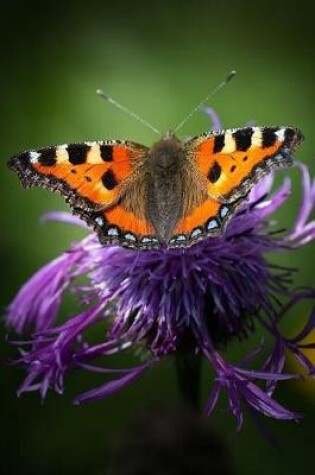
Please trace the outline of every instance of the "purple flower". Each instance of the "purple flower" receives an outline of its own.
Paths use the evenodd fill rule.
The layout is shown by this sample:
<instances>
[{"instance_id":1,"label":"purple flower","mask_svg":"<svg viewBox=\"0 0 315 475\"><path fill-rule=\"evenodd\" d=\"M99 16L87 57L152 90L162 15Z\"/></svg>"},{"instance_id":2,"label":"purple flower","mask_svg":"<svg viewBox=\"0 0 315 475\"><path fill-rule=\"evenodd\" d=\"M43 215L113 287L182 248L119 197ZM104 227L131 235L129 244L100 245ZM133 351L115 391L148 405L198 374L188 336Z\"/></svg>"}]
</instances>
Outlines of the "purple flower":
<instances>
[{"instance_id":1,"label":"purple flower","mask_svg":"<svg viewBox=\"0 0 315 475\"><path fill-rule=\"evenodd\" d=\"M271 220L272 214L287 201L291 190L291 181L287 177L275 192L271 192L273 175L268 176L256 185L242 209L233 218L223 236L208 239L188 249L166 249L147 251L134 251L115 246L103 247L93 233L37 272L22 288L7 310L7 325L21 335L28 335L27 340L15 342L21 354L17 362L25 368L27 375L18 392L38 390L43 398L49 387L62 394L65 378L69 372L78 369L103 373L107 376L104 384L76 397L74 402L78 404L107 397L134 381L163 357L183 350L202 355L213 368L215 375L211 394L205 408L205 414L211 414L222 390L227 392L231 411L241 426L243 420L242 407L245 402L252 409L277 419L298 419L300 415L283 407L272 398L278 382L299 376L284 373L285 350L289 350L308 370L310 376L315 374L314 367L304 354L303 340L315 326L315 312L312 313L303 331L294 338L288 338L281 333L280 325L287 312L301 300L314 298L313 290L291 289L290 284L293 270L270 263L267 258L268 252L289 252L304 245L315 237L315 221L309 221L315 202L315 184L304 165L297 164L302 176L302 202L295 222L289 232L278 232ZM224 361L222 353L229 342L249 336L258 325L271 336L274 346L260 368L251 369L256 355L264 353L264 346L255 349L238 364ZM104 357L131 349L137 353L141 361L138 366L125 369L116 369L95 363L100 359L104 364ZM69 316L65 323L59 323L58 314L64 295L68 291L74 292L80 299L81 311L76 315ZM90 342L86 331L101 321L105 322L107 333L98 333L101 340L98 344ZM45 218L82 226L82 222L66 213L51 213ZM212 111L208 111L217 129L220 123ZM84 286L77 279L83 276L88 278Z\"/></svg>"}]
</instances>

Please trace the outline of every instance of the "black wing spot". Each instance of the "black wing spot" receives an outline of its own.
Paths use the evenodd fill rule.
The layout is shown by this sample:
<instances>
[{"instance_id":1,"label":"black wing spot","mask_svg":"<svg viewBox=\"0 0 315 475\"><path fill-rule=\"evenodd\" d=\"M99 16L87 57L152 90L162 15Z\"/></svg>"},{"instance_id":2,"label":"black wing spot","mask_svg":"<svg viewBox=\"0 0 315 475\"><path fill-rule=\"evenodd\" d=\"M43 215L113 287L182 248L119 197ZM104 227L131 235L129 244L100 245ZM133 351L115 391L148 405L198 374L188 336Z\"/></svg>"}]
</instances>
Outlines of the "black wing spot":
<instances>
[{"instance_id":1,"label":"black wing spot","mask_svg":"<svg viewBox=\"0 0 315 475\"><path fill-rule=\"evenodd\" d=\"M18 159L21 163L26 164L30 161L30 152L27 151L22 153L17 156L12 157L11 161Z\"/></svg>"},{"instance_id":2,"label":"black wing spot","mask_svg":"<svg viewBox=\"0 0 315 475\"><path fill-rule=\"evenodd\" d=\"M211 183L214 183L218 181L221 175L222 170L220 165L216 162L214 162L214 163L210 170L209 169L208 178Z\"/></svg>"},{"instance_id":3,"label":"black wing spot","mask_svg":"<svg viewBox=\"0 0 315 475\"><path fill-rule=\"evenodd\" d=\"M71 173L76 174L77 172L77 170L75 169L71 169Z\"/></svg>"},{"instance_id":4,"label":"black wing spot","mask_svg":"<svg viewBox=\"0 0 315 475\"><path fill-rule=\"evenodd\" d=\"M230 172L234 173L233 172L236 170L236 165L234 165L230 168Z\"/></svg>"},{"instance_id":5,"label":"black wing spot","mask_svg":"<svg viewBox=\"0 0 315 475\"><path fill-rule=\"evenodd\" d=\"M46 147L48 148L44 148L37 150L40 155L38 159L38 161L41 165L46 166L53 166L55 165L57 161L56 156L56 148L54 147Z\"/></svg>"},{"instance_id":6,"label":"black wing spot","mask_svg":"<svg viewBox=\"0 0 315 475\"><path fill-rule=\"evenodd\" d=\"M68 153L69 157L69 161L72 165L76 165L83 164L86 162L88 153L91 148L89 145L83 144L69 144L67 148Z\"/></svg>"},{"instance_id":7,"label":"black wing spot","mask_svg":"<svg viewBox=\"0 0 315 475\"><path fill-rule=\"evenodd\" d=\"M214 138L214 142L213 153L219 153L223 149L225 142L225 138L224 134L220 134L222 135L216 135Z\"/></svg>"},{"instance_id":8,"label":"black wing spot","mask_svg":"<svg viewBox=\"0 0 315 475\"><path fill-rule=\"evenodd\" d=\"M23 170L23 171L27 170L30 162L30 152L26 151L18 155L11 157L7 163L8 168L14 170L12 171Z\"/></svg>"},{"instance_id":9,"label":"black wing spot","mask_svg":"<svg viewBox=\"0 0 315 475\"><path fill-rule=\"evenodd\" d=\"M92 182L92 178L88 177L90 176L86 176L84 177L87 182Z\"/></svg>"},{"instance_id":10,"label":"black wing spot","mask_svg":"<svg viewBox=\"0 0 315 475\"><path fill-rule=\"evenodd\" d=\"M100 148L100 152L102 160L106 162L110 162L113 161L113 146L111 145L101 145Z\"/></svg>"},{"instance_id":11,"label":"black wing spot","mask_svg":"<svg viewBox=\"0 0 315 475\"><path fill-rule=\"evenodd\" d=\"M246 154L243 158L243 160L244 162L248 160L248 156Z\"/></svg>"},{"instance_id":12,"label":"black wing spot","mask_svg":"<svg viewBox=\"0 0 315 475\"><path fill-rule=\"evenodd\" d=\"M102 178L102 182L105 188L109 190L113 190L118 184L117 180L112 170L110 169L103 174Z\"/></svg>"},{"instance_id":13,"label":"black wing spot","mask_svg":"<svg viewBox=\"0 0 315 475\"><path fill-rule=\"evenodd\" d=\"M280 128L276 127L269 127L262 130L262 147L265 148L271 147L275 144L277 140L277 136L275 132Z\"/></svg>"},{"instance_id":14,"label":"black wing spot","mask_svg":"<svg viewBox=\"0 0 315 475\"><path fill-rule=\"evenodd\" d=\"M287 128L285 131L284 138L284 145L289 145L291 144L293 140L296 136L297 135L295 130L291 128Z\"/></svg>"},{"instance_id":15,"label":"black wing spot","mask_svg":"<svg viewBox=\"0 0 315 475\"><path fill-rule=\"evenodd\" d=\"M234 139L235 139L236 145L236 150L239 151L247 151L250 147L252 142L251 138L253 134L253 130L250 126L246 128L238 130L232 134Z\"/></svg>"}]
</instances>

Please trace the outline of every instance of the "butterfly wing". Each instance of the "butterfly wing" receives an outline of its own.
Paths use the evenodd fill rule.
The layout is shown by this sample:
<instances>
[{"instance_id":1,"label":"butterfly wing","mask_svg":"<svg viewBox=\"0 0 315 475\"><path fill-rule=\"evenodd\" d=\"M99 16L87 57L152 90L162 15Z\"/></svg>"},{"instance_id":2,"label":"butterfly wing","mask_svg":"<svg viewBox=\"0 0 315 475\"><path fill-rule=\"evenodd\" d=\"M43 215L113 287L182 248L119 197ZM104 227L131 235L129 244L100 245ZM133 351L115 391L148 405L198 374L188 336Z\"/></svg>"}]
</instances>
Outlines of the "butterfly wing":
<instances>
[{"instance_id":1,"label":"butterfly wing","mask_svg":"<svg viewBox=\"0 0 315 475\"><path fill-rule=\"evenodd\" d=\"M272 168L286 167L292 164L292 153L304 137L298 129L287 127L248 127L239 129L234 129L214 134L206 134L191 140L186 145L186 150L195 163L200 174L205 179L209 197L218 200L223 203L232 203L237 199L247 195L257 181L270 172Z\"/></svg>"},{"instance_id":2,"label":"butterfly wing","mask_svg":"<svg viewBox=\"0 0 315 475\"><path fill-rule=\"evenodd\" d=\"M221 234L230 219L258 180L267 174L274 168L286 167L292 164L292 153L304 137L298 129L287 127L245 127L247 128L229 130L218 133L211 133L189 140L185 146L186 152L191 162L195 164L195 173L199 178L200 188L207 191L208 198L193 209L180 220L169 243L170 247L188 246L204 238Z\"/></svg>"},{"instance_id":3,"label":"butterfly wing","mask_svg":"<svg viewBox=\"0 0 315 475\"><path fill-rule=\"evenodd\" d=\"M147 147L131 142L107 141L100 141L41 148L37 150L28 151L10 158L8 166L17 173L24 187L41 186L62 195L70 205L74 213L78 215L97 230L102 243L118 243L132 247L138 247L139 241L144 239L143 247L156 245L153 229L145 219L141 207L124 207L124 198L132 182L138 183L141 176L141 164L147 153Z\"/></svg>"}]
</instances>

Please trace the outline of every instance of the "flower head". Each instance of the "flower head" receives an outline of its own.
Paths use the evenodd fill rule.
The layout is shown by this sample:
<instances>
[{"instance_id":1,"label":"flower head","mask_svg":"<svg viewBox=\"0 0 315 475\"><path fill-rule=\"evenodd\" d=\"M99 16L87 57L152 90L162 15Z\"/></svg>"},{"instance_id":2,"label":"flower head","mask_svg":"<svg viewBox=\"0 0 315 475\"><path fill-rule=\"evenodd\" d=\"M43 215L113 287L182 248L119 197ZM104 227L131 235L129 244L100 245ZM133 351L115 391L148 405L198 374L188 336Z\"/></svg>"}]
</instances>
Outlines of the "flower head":
<instances>
[{"instance_id":1,"label":"flower head","mask_svg":"<svg viewBox=\"0 0 315 475\"><path fill-rule=\"evenodd\" d=\"M278 419L298 419L300 415L286 409L273 399L274 390L279 381L297 376L284 373L285 348L292 352L313 376L314 368L301 351L303 338L313 329L315 322L314 313L299 336L289 339L281 334L280 321L291 307L301 299L315 297L312 290L292 290L289 285L293 270L270 264L267 258L268 252L289 252L307 243L315 237L315 221L308 221L315 202L315 186L305 165L298 165L302 175L303 200L291 231L276 233L271 226L270 217L287 200L290 193L291 181L287 177L279 189L272 193L273 175L268 176L256 185L243 207L234 217L222 236L208 239L187 249L168 249L137 251L114 246L102 246L93 232L59 257L39 270L22 288L8 309L7 324L20 335L29 333L30 339L16 343L21 349L21 355L17 362L26 368L27 376L18 392L38 390L43 398L49 388L62 392L66 375L72 370L79 368L111 375L118 374L100 386L76 397L75 402L81 403L106 397L132 382L163 357L181 351L191 351L203 355L216 373L211 394L205 408L207 414L211 413L223 388L228 393L230 409L241 425L243 420L242 404L247 403L252 409ZM255 350L237 365L224 360L222 352L231 339L248 337L258 324L274 339L274 348L260 369L248 369L258 351ZM116 369L94 365L98 358L138 347L145 349L145 358L138 366L127 369ZM82 310L76 315L70 316L65 323L58 323L59 308L65 293L70 290L81 297ZM101 321L107 321L107 333L98 344L89 343L85 330ZM50 213L46 218L83 226L82 222L66 213ZM77 279L82 276L88 277L87 285L79 285Z\"/></svg>"}]
</instances>

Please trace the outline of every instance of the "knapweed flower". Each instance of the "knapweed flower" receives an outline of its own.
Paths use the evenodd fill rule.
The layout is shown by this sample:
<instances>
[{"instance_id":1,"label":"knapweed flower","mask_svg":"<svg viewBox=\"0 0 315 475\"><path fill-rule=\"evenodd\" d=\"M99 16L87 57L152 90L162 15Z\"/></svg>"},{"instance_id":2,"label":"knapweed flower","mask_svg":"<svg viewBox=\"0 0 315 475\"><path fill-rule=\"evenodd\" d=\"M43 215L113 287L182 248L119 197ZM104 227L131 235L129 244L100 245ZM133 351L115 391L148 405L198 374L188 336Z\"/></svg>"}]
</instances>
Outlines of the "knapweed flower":
<instances>
[{"instance_id":1,"label":"knapweed flower","mask_svg":"<svg viewBox=\"0 0 315 475\"><path fill-rule=\"evenodd\" d=\"M73 401L78 404L107 397L135 380L165 356L186 350L203 356L213 368L215 374L211 393L205 407L205 414L211 414L222 390L227 391L230 409L241 426L243 419L242 406L247 403L252 409L277 419L298 419L300 415L285 408L274 399L274 391L279 382L298 375L284 373L286 352L290 352L307 368L309 375L314 375L315 369L303 352L303 339L315 326L315 312L311 312L310 318L299 335L289 338L282 334L280 325L289 310L301 300L315 298L312 289L292 289L290 285L293 270L272 264L268 259L268 253L293 251L315 238L315 221L309 221L315 202L315 186L305 165L297 164L302 177L302 202L291 230L276 232L273 215L289 198L291 183L289 178L285 178L281 186L272 193L273 174L262 180L253 189L243 207L233 218L222 236L208 239L187 249L167 249L138 251L115 246L102 246L95 234L90 232L83 240L72 245L69 250L39 270L22 288L7 310L7 325L19 335L20 358L16 361L25 368L27 375L18 393L38 390L43 399L50 388L62 394L66 375L71 371L78 369L103 373L107 377L105 383L78 396ZM256 348L238 363L227 362L223 356L225 347L236 339L248 336L259 326L270 335L274 345L258 368L253 366L258 352L264 354L264 347ZM119 369L109 368L104 357L132 349L144 349L146 357L135 367ZM62 324L57 316L65 294L70 291L80 296L81 312L70 316ZM96 344L89 341L87 330L102 321L107 322L107 333L99 332L100 341ZM66 213L51 213L46 218L83 226L80 220ZM214 126L218 128L218 121L214 116ZM88 279L83 286L82 281L82 275ZM21 335L27 335L26 341L21 340Z\"/></svg>"}]
</instances>

